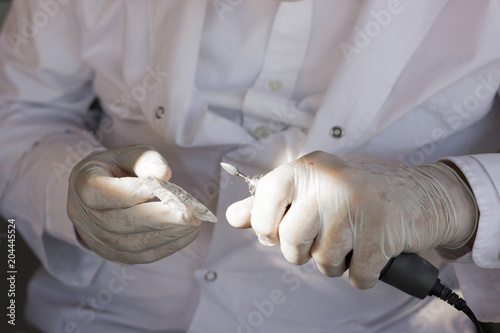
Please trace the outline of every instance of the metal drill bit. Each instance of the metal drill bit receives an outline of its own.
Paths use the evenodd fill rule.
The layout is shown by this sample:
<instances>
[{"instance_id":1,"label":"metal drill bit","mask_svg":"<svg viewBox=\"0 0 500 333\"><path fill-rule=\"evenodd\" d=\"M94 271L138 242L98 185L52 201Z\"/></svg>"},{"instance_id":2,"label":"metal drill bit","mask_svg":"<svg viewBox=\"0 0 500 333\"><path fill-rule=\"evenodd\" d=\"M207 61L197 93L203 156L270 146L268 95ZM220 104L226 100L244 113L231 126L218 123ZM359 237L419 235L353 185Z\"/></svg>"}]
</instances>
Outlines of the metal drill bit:
<instances>
[{"instance_id":1,"label":"metal drill bit","mask_svg":"<svg viewBox=\"0 0 500 333\"><path fill-rule=\"evenodd\" d=\"M232 165L227 163L221 162L220 164L225 171L232 175L238 176L244 179L245 181L248 185L249 191L252 196L255 195L255 192L258 182L263 176L262 174L251 177L246 176L246 175L239 171L236 167Z\"/></svg>"},{"instance_id":2,"label":"metal drill bit","mask_svg":"<svg viewBox=\"0 0 500 333\"><path fill-rule=\"evenodd\" d=\"M220 164L226 172L230 173L229 174L238 176L246 180L248 177L239 171L236 167L232 165L227 163L221 162Z\"/></svg>"}]
</instances>

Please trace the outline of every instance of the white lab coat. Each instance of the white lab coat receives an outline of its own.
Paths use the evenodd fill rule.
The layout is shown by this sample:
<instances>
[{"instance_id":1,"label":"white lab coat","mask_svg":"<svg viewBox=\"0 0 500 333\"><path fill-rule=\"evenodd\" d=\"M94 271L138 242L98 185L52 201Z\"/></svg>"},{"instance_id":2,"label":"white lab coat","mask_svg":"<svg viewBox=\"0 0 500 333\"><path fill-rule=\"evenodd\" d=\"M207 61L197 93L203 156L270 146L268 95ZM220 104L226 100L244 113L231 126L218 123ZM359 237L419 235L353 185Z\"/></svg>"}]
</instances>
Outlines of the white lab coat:
<instances>
[{"instance_id":1,"label":"white lab coat","mask_svg":"<svg viewBox=\"0 0 500 333\"><path fill-rule=\"evenodd\" d=\"M16 225L45 266L30 283L28 317L41 330L53 332L167 332L441 332L472 331L468 318L438 300L416 300L382 284L363 292L350 286L346 277L330 279L317 272L312 262L300 267L287 264L277 248L260 247L251 231L229 228L224 216L227 205L247 195L246 185L219 172L218 163L225 159L237 164L248 174L263 172L313 150L390 162L414 164L449 156L464 172L475 194L481 214L474 250L453 266L428 253L440 268L445 282L454 285L454 271L469 304L482 320L500 320L500 220L499 171L500 121L495 101L500 81L500 5L498 1L367 1L354 4L335 2L338 10L348 9L353 19L344 24L331 61L320 64L333 69L323 89L298 98L296 86L305 85L301 64L314 63L307 46L326 42L324 33L316 42L308 36L318 36L317 17L329 19L321 10L328 2L272 2L276 12L247 14L260 6L240 1L69 1L57 0L40 3L17 0L3 31L0 47L0 207L3 217L16 219ZM65 213L67 180L71 167L90 151L134 143L152 144L166 157L174 173L173 179L217 212L217 225L204 224L200 237L187 248L156 263L123 267L106 261L81 246ZM210 66L231 76L229 63L206 60L207 41L223 50L226 42L213 36L220 29L235 29L239 22L253 19L256 28L271 32L268 45L280 46L264 54L262 63L247 58L248 66L262 67L232 92L210 84ZM94 138L83 130L93 124L85 110L97 95L107 117L94 127ZM220 105L242 109L242 123L224 113ZM272 134L258 141L250 134L261 126ZM390 19L378 16L372 10L392 12ZM340 137L331 136L331 128L343 131ZM219 18L220 27L213 27L214 17Z\"/></svg>"}]
</instances>

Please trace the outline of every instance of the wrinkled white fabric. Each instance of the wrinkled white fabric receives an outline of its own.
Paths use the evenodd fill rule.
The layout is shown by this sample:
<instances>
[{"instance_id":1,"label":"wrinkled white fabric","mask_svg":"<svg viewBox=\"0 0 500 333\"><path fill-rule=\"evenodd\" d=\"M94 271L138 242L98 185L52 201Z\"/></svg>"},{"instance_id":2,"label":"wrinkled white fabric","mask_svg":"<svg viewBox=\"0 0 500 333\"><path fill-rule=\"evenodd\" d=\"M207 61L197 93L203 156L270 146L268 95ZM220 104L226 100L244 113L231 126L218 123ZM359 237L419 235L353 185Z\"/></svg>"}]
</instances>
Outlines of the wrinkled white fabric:
<instances>
[{"instance_id":1,"label":"wrinkled white fabric","mask_svg":"<svg viewBox=\"0 0 500 333\"><path fill-rule=\"evenodd\" d=\"M0 38L0 210L6 218L16 217L18 229L45 266L30 283L27 317L39 330L53 332L81 331L122 333L179 331L198 332L342 332L473 332L468 319L442 302L418 302L383 283L362 292L351 286L346 278L330 279L314 269L313 261L303 266L289 265L277 247L260 246L252 230L238 230L227 224L223 215L228 205L249 195L247 186L218 173L222 157L239 164L249 175L266 172L315 149L338 155L357 155L367 159L412 165L453 155L472 187L481 212L472 257L453 265L432 257L451 287L455 271L469 304L482 320L500 320L498 304L500 289L499 258L500 177L498 147L500 140L498 105L494 104L500 80L500 46L498 39L499 1L345 1L341 0L284 2L264 0L241 1L185 0L140 1L132 0L38 1L16 0ZM69 173L74 165L92 151L140 143L152 146L168 159L173 181L215 211L221 223L201 225L200 235L187 247L155 263L122 267L97 255L80 244L66 212ZM104 117L92 127L86 122L87 107L98 96ZM267 304L280 290L287 301L276 305L268 318L254 304ZM257 141L253 136L260 125L275 133ZM331 137L330 128L340 125L345 133L340 139ZM310 129L296 124L305 118L313 120ZM204 279L209 270L218 274L214 282Z\"/></svg>"},{"instance_id":2,"label":"wrinkled white fabric","mask_svg":"<svg viewBox=\"0 0 500 333\"><path fill-rule=\"evenodd\" d=\"M264 245L280 244L281 250L288 261L295 264L304 264L312 257L320 271L331 277L341 276L347 268L345 258L353 250L349 273L351 283L362 290L376 285L380 272L390 259L403 252L422 253L439 245L454 248L463 247L476 230L477 207L471 191L451 168L442 163L430 163L412 167L378 164L346 159L322 152L313 152L291 163L279 167L266 175L259 181L255 197L236 203L228 208L227 216L230 223L236 226L248 226L250 216L252 227Z\"/></svg>"},{"instance_id":3,"label":"wrinkled white fabric","mask_svg":"<svg viewBox=\"0 0 500 333\"><path fill-rule=\"evenodd\" d=\"M166 180L170 178L171 172L164 158L151 147L141 145L124 147L92 154L84 158L73 168L70 176L68 194L68 215L85 244L104 258L120 263L129 264L146 263L156 261L180 250L192 242L199 234L201 221L191 215L190 207L186 206L182 209L160 202L146 202L154 197L154 192L146 183L147 177L153 176Z\"/></svg>"}]
</instances>

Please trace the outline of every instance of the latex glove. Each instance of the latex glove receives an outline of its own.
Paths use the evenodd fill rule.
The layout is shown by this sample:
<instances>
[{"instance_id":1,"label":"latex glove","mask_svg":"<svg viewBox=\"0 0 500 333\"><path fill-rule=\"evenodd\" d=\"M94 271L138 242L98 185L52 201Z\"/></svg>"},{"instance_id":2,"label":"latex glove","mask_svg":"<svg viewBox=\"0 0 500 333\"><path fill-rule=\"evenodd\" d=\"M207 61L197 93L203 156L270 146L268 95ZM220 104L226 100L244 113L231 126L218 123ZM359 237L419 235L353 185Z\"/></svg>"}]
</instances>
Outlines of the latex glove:
<instances>
[{"instance_id":1,"label":"latex glove","mask_svg":"<svg viewBox=\"0 0 500 333\"><path fill-rule=\"evenodd\" d=\"M146 263L158 260L183 248L193 241L199 233L201 221L193 217L188 205L185 212L172 209L161 202L146 202L154 197L151 190L145 185L144 178L151 176L166 180L170 178L171 172L164 158L150 146L136 145L92 154L80 161L73 169L70 175L67 208L68 215L82 239L94 252L109 260L125 264Z\"/></svg>"},{"instance_id":2,"label":"latex glove","mask_svg":"<svg viewBox=\"0 0 500 333\"><path fill-rule=\"evenodd\" d=\"M279 167L260 179L255 196L236 203L229 207L226 214L229 222L235 227L253 227L262 244L271 245L280 242L282 253L289 262L302 265L312 257L320 271L328 276L341 276L346 269L345 257L353 249L353 254L350 264L349 277L352 284L362 289L374 286L378 280L379 274L390 258L405 252L422 253L439 245L461 247L474 232L477 210L474 197L468 188L452 169L442 163L434 163L413 167L376 164L344 159L322 152L314 152L291 163Z\"/></svg>"}]
</instances>

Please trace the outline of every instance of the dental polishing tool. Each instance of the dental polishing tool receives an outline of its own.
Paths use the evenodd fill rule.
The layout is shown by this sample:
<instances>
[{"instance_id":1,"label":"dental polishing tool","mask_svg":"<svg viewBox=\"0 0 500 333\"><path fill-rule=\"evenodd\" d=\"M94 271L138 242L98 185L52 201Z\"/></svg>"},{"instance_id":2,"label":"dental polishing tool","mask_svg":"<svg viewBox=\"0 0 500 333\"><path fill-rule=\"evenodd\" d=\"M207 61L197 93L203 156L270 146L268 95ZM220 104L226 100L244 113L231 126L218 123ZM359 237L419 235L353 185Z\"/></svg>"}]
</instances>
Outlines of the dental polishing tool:
<instances>
[{"instance_id":1,"label":"dental polishing tool","mask_svg":"<svg viewBox=\"0 0 500 333\"><path fill-rule=\"evenodd\" d=\"M379 279L384 282L412 296L423 299L427 296L435 296L450 304L458 310L463 312L469 317L476 327L479 333L483 332L476 317L463 299L449 288L442 284L438 277L439 273L438 269L426 260L414 253L403 253L398 256L390 259L381 272ZM240 177L248 184L249 191L252 196L254 195L259 181L264 175L259 175L250 177L245 175L233 165L226 163L219 163L225 171L232 175ZM346 257L346 266L348 266L352 256L352 250ZM285 215L288 210L288 206L285 213Z\"/></svg>"}]
</instances>

